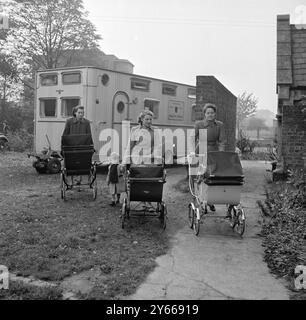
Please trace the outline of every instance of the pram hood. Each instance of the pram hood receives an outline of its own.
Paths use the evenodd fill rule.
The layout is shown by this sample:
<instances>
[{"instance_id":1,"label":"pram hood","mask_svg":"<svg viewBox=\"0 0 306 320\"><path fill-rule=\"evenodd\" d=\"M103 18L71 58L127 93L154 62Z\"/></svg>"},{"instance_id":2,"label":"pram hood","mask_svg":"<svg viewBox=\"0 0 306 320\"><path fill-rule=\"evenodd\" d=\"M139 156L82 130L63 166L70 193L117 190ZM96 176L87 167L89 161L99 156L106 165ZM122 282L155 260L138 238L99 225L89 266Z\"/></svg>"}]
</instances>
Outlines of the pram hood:
<instances>
[{"instance_id":1,"label":"pram hood","mask_svg":"<svg viewBox=\"0 0 306 320\"><path fill-rule=\"evenodd\" d=\"M73 134L69 135L63 135L61 141L61 146L64 147L83 146L93 146L93 142L92 137L90 134Z\"/></svg>"},{"instance_id":2,"label":"pram hood","mask_svg":"<svg viewBox=\"0 0 306 320\"><path fill-rule=\"evenodd\" d=\"M213 151L215 152L208 152L207 157L207 168L205 176L208 177L224 178L237 177L243 177L243 172L241 164L239 157L237 153L233 152Z\"/></svg>"},{"instance_id":3,"label":"pram hood","mask_svg":"<svg viewBox=\"0 0 306 320\"><path fill-rule=\"evenodd\" d=\"M131 166L129 170L130 172L130 177L133 178L159 178L163 177L163 173L164 167L160 165L153 165L151 166Z\"/></svg>"}]
</instances>

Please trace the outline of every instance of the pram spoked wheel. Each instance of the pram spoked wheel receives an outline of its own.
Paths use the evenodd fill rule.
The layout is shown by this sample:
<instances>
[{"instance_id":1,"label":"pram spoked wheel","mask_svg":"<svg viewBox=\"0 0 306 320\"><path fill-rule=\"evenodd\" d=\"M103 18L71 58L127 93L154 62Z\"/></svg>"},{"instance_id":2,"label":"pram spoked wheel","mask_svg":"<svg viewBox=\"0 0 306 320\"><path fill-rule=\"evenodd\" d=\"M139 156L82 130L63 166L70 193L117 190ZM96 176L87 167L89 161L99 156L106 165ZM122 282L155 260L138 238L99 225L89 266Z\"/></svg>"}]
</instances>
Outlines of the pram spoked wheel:
<instances>
[{"instance_id":1,"label":"pram spoked wheel","mask_svg":"<svg viewBox=\"0 0 306 320\"><path fill-rule=\"evenodd\" d=\"M162 202L159 207L160 207L160 214L159 218L161 223L162 228L165 229L166 229L166 225L167 213L167 208L164 202Z\"/></svg>"},{"instance_id":2,"label":"pram spoked wheel","mask_svg":"<svg viewBox=\"0 0 306 320\"><path fill-rule=\"evenodd\" d=\"M195 208L195 210L193 212L193 229L196 236L198 236L200 229L200 213L199 208Z\"/></svg>"},{"instance_id":3,"label":"pram spoked wheel","mask_svg":"<svg viewBox=\"0 0 306 320\"><path fill-rule=\"evenodd\" d=\"M198 235L200 230L200 220L201 220L199 208L196 208L194 204L192 203L190 203L188 207L188 219L190 228L194 230L195 235Z\"/></svg>"},{"instance_id":4,"label":"pram spoked wheel","mask_svg":"<svg viewBox=\"0 0 306 320\"><path fill-rule=\"evenodd\" d=\"M190 228L193 228L194 220L194 214L195 208L193 203L190 203L188 207L188 219Z\"/></svg>"},{"instance_id":5,"label":"pram spoked wheel","mask_svg":"<svg viewBox=\"0 0 306 320\"><path fill-rule=\"evenodd\" d=\"M125 219L127 219L129 214L129 211L127 207L127 199L125 198L123 202L122 208L121 211L121 225L122 229L124 229L125 223Z\"/></svg>"},{"instance_id":6,"label":"pram spoked wheel","mask_svg":"<svg viewBox=\"0 0 306 320\"><path fill-rule=\"evenodd\" d=\"M61 200L62 198L65 202L66 200L66 185L64 181L64 173L61 173L60 177L61 181Z\"/></svg>"},{"instance_id":7,"label":"pram spoked wheel","mask_svg":"<svg viewBox=\"0 0 306 320\"><path fill-rule=\"evenodd\" d=\"M244 210L242 209L240 205L238 206L230 206L228 209L231 216L231 225L232 229L236 232L242 237L244 233L245 229L245 226L246 222Z\"/></svg>"},{"instance_id":8,"label":"pram spoked wheel","mask_svg":"<svg viewBox=\"0 0 306 320\"><path fill-rule=\"evenodd\" d=\"M190 228L194 230L195 235L198 235L200 230L200 218L201 220L199 208L196 208L194 204L192 203L190 203L188 207L188 219Z\"/></svg>"}]
</instances>

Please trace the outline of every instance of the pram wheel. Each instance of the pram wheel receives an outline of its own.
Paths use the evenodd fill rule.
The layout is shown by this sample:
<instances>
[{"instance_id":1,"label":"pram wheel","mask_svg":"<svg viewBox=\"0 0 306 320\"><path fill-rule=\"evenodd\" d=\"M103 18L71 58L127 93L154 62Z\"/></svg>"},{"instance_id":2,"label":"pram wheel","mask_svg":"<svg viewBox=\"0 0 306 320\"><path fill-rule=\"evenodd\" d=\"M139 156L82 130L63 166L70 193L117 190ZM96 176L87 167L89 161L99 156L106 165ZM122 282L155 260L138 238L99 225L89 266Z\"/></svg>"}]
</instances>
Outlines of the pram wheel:
<instances>
[{"instance_id":1,"label":"pram wheel","mask_svg":"<svg viewBox=\"0 0 306 320\"><path fill-rule=\"evenodd\" d=\"M127 202L126 197L123 202L122 208L121 211L121 225L122 229L124 229L125 223L125 219L126 219L128 214L127 207Z\"/></svg>"},{"instance_id":2,"label":"pram wheel","mask_svg":"<svg viewBox=\"0 0 306 320\"><path fill-rule=\"evenodd\" d=\"M229 214L231 215L231 226L235 232L236 232L242 237L245 231L245 214L243 209L239 207L234 206L230 206L228 210L229 210Z\"/></svg>"},{"instance_id":3,"label":"pram wheel","mask_svg":"<svg viewBox=\"0 0 306 320\"><path fill-rule=\"evenodd\" d=\"M243 236L245 229L245 216L244 212L242 208L238 208L237 216L236 217L236 221L235 230L240 236L241 237Z\"/></svg>"},{"instance_id":4,"label":"pram wheel","mask_svg":"<svg viewBox=\"0 0 306 320\"><path fill-rule=\"evenodd\" d=\"M64 173L61 173L61 200L62 198L65 202L66 200L66 185L64 181Z\"/></svg>"},{"instance_id":5,"label":"pram wheel","mask_svg":"<svg viewBox=\"0 0 306 320\"><path fill-rule=\"evenodd\" d=\"M193 203L190 203L188 207L188 216L189 226L192 230L193 227L194 221L194 213L195 209Z\"/></svg>"},{"instance_id":6,"label":"pram wheel","mask_svg":"<svg viewBox=\"0 0 306 320\"><path fill-rule=\"evenodd\" d=\"M96 179L93 183L92 187L93 189L93 200L96 200L97 196L97 181Z\"/></svg>"},{"instance_id":7,"label":"pram wheel","mask_svg":"<svg viewBox=\"0 0 306 320\"><path fill-rule=\"evenodd\" d=\"M163 229L166 229L166 225L167 213L167 209L165 204L163 203L161 203L161 208L160 215L159 220L160 218L161 225Z\"/></svg>"},{"instance_id":8,"label":"pram wheel","mask_svg":"<svg viewBox=\"0 0 306 320\"><path fill-rule=\"evenodd\" d=\"M200 215L199 210L197 207L194 211L193 209L193 229L196 236L198 236L200 229Z\"/></svg>"}]
</instances>

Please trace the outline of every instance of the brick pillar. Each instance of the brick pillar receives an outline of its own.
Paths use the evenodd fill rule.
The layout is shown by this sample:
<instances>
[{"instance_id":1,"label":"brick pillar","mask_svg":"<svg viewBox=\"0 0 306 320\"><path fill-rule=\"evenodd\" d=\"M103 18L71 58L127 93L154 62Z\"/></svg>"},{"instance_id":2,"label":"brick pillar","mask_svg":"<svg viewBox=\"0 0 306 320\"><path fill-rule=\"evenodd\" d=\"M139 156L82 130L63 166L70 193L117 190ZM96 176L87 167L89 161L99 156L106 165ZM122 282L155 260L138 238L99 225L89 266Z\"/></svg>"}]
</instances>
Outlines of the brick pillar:
<instances>
[{"instance_id":1,"label":"brick pillar","mask_svg":"<svg viewBox=\"0 0 306 320\"><path fill-rule=\"evenodd\" d=\"M236 127L237 98L226 88L213 76L197 76L196 101L196 105L198 110L202 110L203 106L207 103L212 103L216 104L217 108L217 119L224 123L227 138L227 142L226 151L235 151L236 141L235 137Z\"/></svg>"},{"instance_id":2,"label":"brick pillar","mask_svg":"<svg viewBox=\"0 0 306 320\"><path fill-rule=\"evenodd\" d=\"M282 150L284 159L284 163L286 168L300 168L304 167L304 158L306 150L306 108L304 104L300 102L296 102L294 106L286 105L283 106L283 113L282 134L283 146Z\"/></svg>"}]
</instances>

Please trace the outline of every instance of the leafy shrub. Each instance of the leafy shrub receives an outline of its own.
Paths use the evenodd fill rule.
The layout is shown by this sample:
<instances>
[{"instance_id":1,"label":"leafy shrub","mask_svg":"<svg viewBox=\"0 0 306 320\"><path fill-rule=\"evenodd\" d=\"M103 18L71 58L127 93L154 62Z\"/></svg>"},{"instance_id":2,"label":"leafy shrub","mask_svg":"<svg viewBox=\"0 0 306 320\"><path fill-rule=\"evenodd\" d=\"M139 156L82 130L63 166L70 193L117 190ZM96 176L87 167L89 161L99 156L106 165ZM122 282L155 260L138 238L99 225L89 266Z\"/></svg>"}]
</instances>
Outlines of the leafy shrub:
<instances>
[{"instance_id":1,"label":"leafy shrub","mask_svg":"<svg viewBox=\"0 0 306 320\"><path fill-rule=\"evenodd\" d=\"M9 146L11 151L22 152L27 151L32 149L34 136L27 131L23 129L17 131L8 133Z\"/></svg>"},{"instance_id":2,"label":"leafy shrub","mask_svg":"<svg viewBox=\"0 0 306 320\"><path fill-rule=\"evenodd\" d=\"M240 129L238 139L236 143L237 148L238 147L242 154L252 153L257 145L258 144L254 141L251 141L249 137L241 130Z\"/></svg>"},{"instance_id":3,"label":"leafy shrub","mask_svg":"<svg viewBox=\"0 0 306 320\"><path fill-rule=\"evenodd\" d=\"M300 264L306 265L306 170L301 170L291 173L291 176L287 182L280 184L274 184L272 188L266 191L266 199L264 203L257 202L265 218L265 222L263 226L262 233L264 237L263 245L265 248L265 259L270 269L279 276L293 276L295 267Z\"/></svg>"},{"instance_id":4,"label":"leafy shrub","mask_svg":"<svg viewBox=\"0 0 306 320\"><path fill-rule=\"evenodd\" d=\"M244 160L256 160L269 161L270 159L268 153L264 152L257 152L249 153L249 152L241 155L241 159Z\"/></svg>"}]
</instances>

